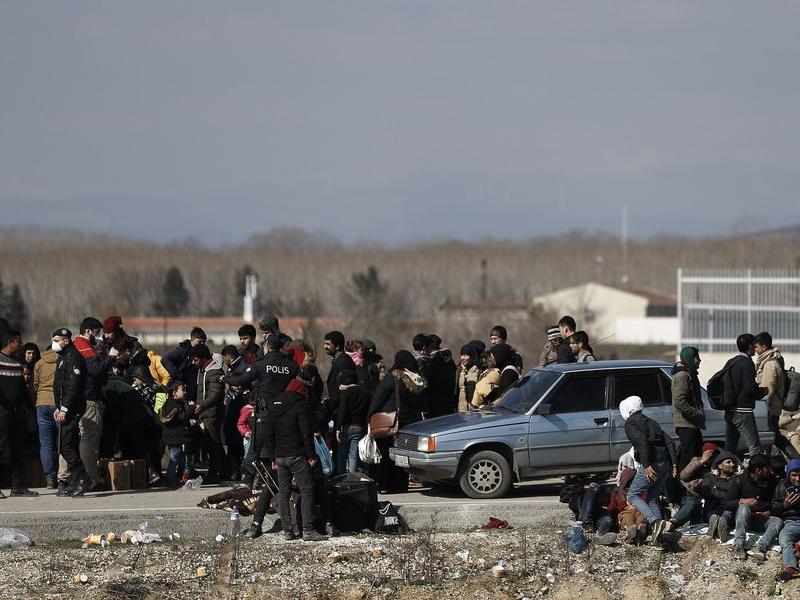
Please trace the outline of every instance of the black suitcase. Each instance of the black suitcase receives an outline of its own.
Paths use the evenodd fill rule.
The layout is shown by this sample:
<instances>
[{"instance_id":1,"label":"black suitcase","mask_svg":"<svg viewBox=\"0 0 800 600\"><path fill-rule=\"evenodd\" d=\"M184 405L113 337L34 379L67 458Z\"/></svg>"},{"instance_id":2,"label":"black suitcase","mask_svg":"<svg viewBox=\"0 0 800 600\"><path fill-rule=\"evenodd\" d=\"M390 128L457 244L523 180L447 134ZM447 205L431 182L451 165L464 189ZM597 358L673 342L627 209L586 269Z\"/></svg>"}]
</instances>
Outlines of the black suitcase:
<instances>
[{"instance_id":1,"label":"black suitcase","mask_svg":"<svg viewBox=\"0 0 800 600\"><path fill-rule=\"evenodd\" d=\"M359 473L348 473L331 478L327 483L330 499L331 511L335 524L340 531L358 532L364 530L373 530L378 514L378 495L377 484L371 479Z\"/></svg>"}]
</instances>

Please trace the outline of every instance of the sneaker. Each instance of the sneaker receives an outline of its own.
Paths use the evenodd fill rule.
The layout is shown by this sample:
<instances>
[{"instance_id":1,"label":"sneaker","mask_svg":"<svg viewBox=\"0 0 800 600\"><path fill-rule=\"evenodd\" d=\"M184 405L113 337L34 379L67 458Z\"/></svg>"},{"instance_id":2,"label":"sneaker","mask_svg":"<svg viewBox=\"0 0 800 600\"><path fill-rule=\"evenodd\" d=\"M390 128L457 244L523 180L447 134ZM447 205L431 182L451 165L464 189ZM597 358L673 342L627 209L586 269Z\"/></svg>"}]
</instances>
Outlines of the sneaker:
<instances>
[{"instance_id":1,"label":"sneaker","mask_svg":"<svg viewBox=\"0 0 800 600\"><path fill-rule=\"evenodd\" d=\"M757 563L762 563L766 561L766 550L762 549L764 548L758 544L756 544L749 553Z\"/></svg>"},{"instance_id":2,"label":"sneaker","mask_svg":"<svg viewBox=\"0 0 800 600\"><path fill-rule=\"evenodd\" d=\"M783 581L788 581L794 579L800 578L800 570L796 568L792 567L784 567L776 576L777 579Z\"/></svg>"},{"instance_id":3,"label":"sneaker","mask_svg":"<svg viewBox=\"0 0 800 600\"><path fill-rule=\"evenodd\" d=\"M610 532L598 535L594 538L597 545L608 546L615 544L617 540L617 534Z\"/></svg>"},{"instance_id":4,"label":"sneaker","mask_svg":"<svg viewBox=\"0 0 800 600\"><path fill-rule=\"evenodd\" d=\"M727 519L721 516L720 516L718 521L716 530L718 539L723 544L727 543L730 538L728 524Z\"/></svg>"},{"instance_id":5,"label":"sneaker","mask_svg":"<svg viewBox=\"0 0 800 600\"><path fill-rule=\"evenodd\" d=\"M638 533L638 527L635 525L631 525L626 528L625 533L625 543L631 545L635 544L637 539Z\"/></svg>"},{"instance_id":6,"label":"sneaker","mask_svg":"<svg viewBox=\"0 0 800 600\"><path fill-rule=\"evenodd\" d=\"M260 537L263 533L262 529L261 524L257 522L253 522L250 526L248 530L245 534L245 537L249 539L256 539Z\"/></svg>"},{"instance_id":7,"label":"sneaker","mask_svg":"<svg viewBox=\"0 0 800 600\"><path fill-rule=\"evenodd\" d=\"M287 541L291 541L297 539L298 536L293 532L289 531L285 532L284 533L284 539Z\"/></svg>"},{"instance_id":8,"label":"sneaker","mask_svg":"<svg viewBox=\"0 0 800 600\"><path fill-rule=\"evenodd\" d=\"M737 560L746 560L747 556L745 549L743 544L739 543L734 545L733 554L733 558Z\"/></svg>"},{"instance_id":9,"label":"sneaker","mask_svg":"<svg viewBox=\"0 0 800 600\"><path fill-rule=\"evenodd\" d=\"M709 517L708 522L708 530L707 535L713 539L715 539L717 535L718 527L721 517L718 515L714 514Z\"/></svg>"},{"instance_id":10,"label":"sneaker","mask_svg":"<svg viewBox=\"0 0 800 600\"><path fill-rule=\"evenodd\" d=\"M308 531L304 531L302 536L302 540L306 542L313 541L311 542L322 541L327 541L328 537L317 532L313 530Z\"/></svg>"},{"instance_id":11,"label":"sneaker","mask_svg":"<svg viewBox=\"0 0 800 600\"><path fill-rule=\"evenodd\" d=\"M646 543L647 533L647 525L645 524L636 525L637 529L636 545L643 545Z\"/></svg>"},{"instance_id":12,"label":"sneaker","mask_svg":"<svg viewBox=\"0 0 800 600\"><path fill-rule=\"evenodd\" d=\"M664 532L668 522L663 520L658 520L653 524L652 529L652 538L651 543L653 546L657 546L660 544L662 535Z\"/></svg>"},{"instance_id":13,"label":"sneaker","mask_svg":"<svg viewBox=\"0 0 800 600\"><path fill-rule=\"evenodd\" d=\"M10 497L35 497L40 496L38 492L22 487L24 488L20 488L12 489L10 493Z\"/></svg>"}]
</instances>

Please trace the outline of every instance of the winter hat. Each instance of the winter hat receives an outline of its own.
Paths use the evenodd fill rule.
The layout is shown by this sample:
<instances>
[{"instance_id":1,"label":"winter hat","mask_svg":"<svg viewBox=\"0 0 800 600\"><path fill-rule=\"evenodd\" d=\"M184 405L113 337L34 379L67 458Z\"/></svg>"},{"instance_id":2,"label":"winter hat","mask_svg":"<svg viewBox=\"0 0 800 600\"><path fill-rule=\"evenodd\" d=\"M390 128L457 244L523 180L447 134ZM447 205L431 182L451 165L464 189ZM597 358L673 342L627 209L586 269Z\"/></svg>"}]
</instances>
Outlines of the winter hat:
<instances>
[{"instance_id":1,"label":"winter hat","mask_svg":"<svg viewBox=\"0 0 800 600\"><path fill-rule=\"evenodd\" d=\"M725 450L721 450L714 459L713 463L713 467L717 467L720 463L728 459L732 459L734 463L738 465L739 461L735 454L729 451Z\"/></svg>"},{"instance_id":2,"label":"winter hat","mask_svg":"<svg viewBox=\"0 0 800 600\"><path fill-rule=\"evenodd\" d=\"M552 341L557 339L561 339L562 337L559 327L557 325L553 325L548 327L546 331L547 333L547 340Z\"/></svg>"},{"instance_id":3,"label":"winter hat","mask_svg":"<svg viewBox=\"0 0 800 600\"><path fill-rule=\"evenodd\" d=\"M490 336L495 335L500 338L504 340L508 339L507 331L505 327L501 325L497 325L492 328L490 332Z\"/></svg>"},{"instance_id":4,"label":"winter hat","mask_svg":"<svg viewBox=\"0 0 800 600\"><path fill-rule=\"evenodd\" d=\"M511 347L508 344L502 343L491 348L490 352L494 358L496 367L501 370L509 364L511 363L512 355Z\"/></svg>"},{"instance_id":5,"label":"winter hat","mask_svg":"<svg viewBox=\"0 0 800 600\"><path fill-rule=\"evenodd\" d=\"M704 453L708 451L717 452L721 449L716 444L709 442L707 442L702 445L702 453Z\"/></svg>"},{"instance_id":6,"label":"winter hat","mask_svg":"<svg viewBox=\"0 0 800 600\"><path fill-rule=\"evenodd\" d=\"M792 471L800 471L800 459L792 459L787 462L786 468L786 475L787 479Z\"/></svg>"},{"instance_id":7,"label":"winter hat","mask_svg":"<svg viewBox=\"0 0 800 600\"><path fill-rule=\"evenodd\" d=\"M66 328L60 328L53 331L52 336L53 337L59 336L60 337L68 338L72 338L72 331Z\"/></svg>"},{"instance_id":8,"label":"winter hat","mask_svg":"<svg viewBox=\"0 0 800 600\"><path fill-rule=\"evenodd\" d=\"M689 368L694 369L695 367L694 359L698 356L699 352L696 347L687 346L681 349L680 354L680 362Z\"/></svg>"},{"instance_id":9,"label":"winter hat","mask_svg":"<svg viewBox=\"0 0 800 600\"><path fill-rule=\"evenodd\" d=\"M474 366L478 364L480 360L480 355L481 353L476 346L474 346L471 342L461 347L460 354L469 356L469 360L466 366L470 367Z\"/></svg>"},{"instance_id":10,"label":"winter hat","mask_svg":"<svg viewBox=\"0 0 800 600\"><path fill-rule=\"evenodd\" d=\"M343 348L345 344L345 336L340 332L335 330L328 333L324 336L324 340L330 341L335 347L339 348Z\"/></svg>"},{"instance_id":11,"label":"winter hat","mask_svg":"<svg viewBox=\"0 0 800 600\"><path fill-rule=\"evenodd\" d=\"M108 334L118 332L122 330L122 318L119 316L110 316L105 319L102 325L104 333Z\"/></svg>"},{"instance_id":12,"label":"winter hat","mask_svg":"<svg viewBox=\"0 0 800 600\"><path fill-rule=\"evenodd\" d=\"M619 409L623 420L627 420L634 414L643 410L643 404L641 398L638 396L629 396L620 403Z\"/></svg>"},{"instance_id":13,"label":"winter hat","mask_svg":"<svg viewBox=\"0 0 800 600\"><path fill-rule=\"evenodd\" d=\"M481 340L471 340L467 345L471 345L477 349L478 354L480 354L484 352L486 348L486 344Z\"/></svg>"},{"instance_id":14,"label":"winter hat","mask_svg":"<svg viewBox=\"0 0 800 600\"><path fill-rule=\"evenodd\" d=\"M409 351L405 350L401 350L396 353L393 365L390 370L408 370L416 373L418 369L418 365L417 361Z\"/></svg>"}]
</instances>

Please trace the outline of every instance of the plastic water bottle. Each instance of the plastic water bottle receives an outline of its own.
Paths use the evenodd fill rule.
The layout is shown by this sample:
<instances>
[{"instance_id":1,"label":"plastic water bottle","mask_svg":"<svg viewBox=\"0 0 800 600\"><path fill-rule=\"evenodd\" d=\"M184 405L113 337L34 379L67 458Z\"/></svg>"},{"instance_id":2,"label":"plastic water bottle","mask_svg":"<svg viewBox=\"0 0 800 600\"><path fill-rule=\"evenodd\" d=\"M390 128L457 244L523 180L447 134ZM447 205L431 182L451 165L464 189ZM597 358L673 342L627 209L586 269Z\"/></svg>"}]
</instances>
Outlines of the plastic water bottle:
<instances>
[{"instance_id":1,"label":"plastic water bottle","mask_svg":"<svg viewBox=\"0 0 800 600\"><path fill-rule=\"evenodd\" d=\"M232 539L238 536L240 529L240 515L237 508L234 508L230 515L228 526L228 538Z\"/></svg>"}]
</instances>

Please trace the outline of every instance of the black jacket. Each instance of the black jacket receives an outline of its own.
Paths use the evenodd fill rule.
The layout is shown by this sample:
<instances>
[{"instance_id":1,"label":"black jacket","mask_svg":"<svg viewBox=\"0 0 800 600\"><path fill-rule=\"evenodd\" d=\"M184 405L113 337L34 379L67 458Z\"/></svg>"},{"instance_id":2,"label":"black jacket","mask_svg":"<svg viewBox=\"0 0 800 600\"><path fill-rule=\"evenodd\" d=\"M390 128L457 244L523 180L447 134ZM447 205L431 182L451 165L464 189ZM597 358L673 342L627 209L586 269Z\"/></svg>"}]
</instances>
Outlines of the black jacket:
<instances>
[{"instance_id":1,"label":"black jacket","mask_svg":"<svg viewBox=\"0 0 800 600\"><path fill-rule=\"evenodd\" d=\"M355 364L351 358L345 352L341 352L333 358L328 376L326 380L327 391L330 409L334 414L338 408L340 393L338 381L338 376L342 371L349 370L357 372Z\"/></svg>"},{"instance_id":2,"label":"black jacket","mask_svg":"<svg viewBox=\"0 0 800 600\"><path fill-rule=\"evenodd\" d=\"M273 398L284 391L291 380L298 376L299 369L296 363L279 350L266 353L263 359L248 367L241 376L225 376L224 382L231 385L248 387L255 393L258 400L256 413L263 412Z\"/></svg>"},{"instance_id":3,"label":"black jacket","mask_svg":"<svg viewBox=\"0 0 800 600\"><path fill-rule=\"evenodd\" d=\"M305 397L293 392L284 392L274 397L270 405L263 423L264 431L264 452L268 458L283 458L299 456L304 456L308 458L316 458L313 436L312 416L309 402Z\"/></svg>"},{"instance_id":4,"label":"black jacket","mask_svg":"<svg viewBox=\"0 0 800 600\"><path fill-rule=\"evenodd\" d=\"M366 428L367 421L366 417L370 402L370 397L366 390L360 385L352 385L341 391L339 407L336 414L335 425L336 430L342 430L350 425L358 425Z\"/></svg>"},{"instance_id":5,"label":"black jacket","mask_svg":"<svg viewBox=\"0 0 800 600\"><path fill-rule=\"evenodd\" d=\"M441 350L434 353L427 362L427 369L424 375L428 382L428 398L430 413L430 417L435 417L456 412L457 408L457 397L455 393L456 383L456 366L449 350Z\"/></svg>"},{"instance_id":6,"label":"black jacket","mask_svg":"<svg viewBox=\"0 0 800 600\"><path fill-rule=\"evenodd\" d=\"M27 403L28 395L23 376L23 365L19 362L12 358L0 353L0 407L15 410Z\"/></svg>"},{"instance_id":7,"label":"black jacket","mask_svg":"<svg viewBox=\"0 0 800 600\"><path fill-rule=\"evenodd\" d=\"M735 399L731 404L731 410L743 410L748 412L754 410L756 398L763 397L756 383L756 368L751 358L740 354L730 359L727 365L727 373L724 384L724 394L726 405L730 397Z\"/></svg>"},{"instance_id":8,"label":"black jacket","mask_svg":"<svg viewBox=\"0 0 800 600\"><path fill-rule=\"evenodd\" d=\"M754 498L759 502L751 508L753 512L764 512L770 510L772 499L777 485L777 481L773 476L757 482L751 478L749 468L734 478L734 481L729 488L725 500L722 504L726 510L737 510L740 499Z\"/></svg>"},{"instance_id":9,"label":"black jacket","mask_svg":"<svg viewBox=\"0 0 800 600\"><path fill-rule=\"evenodd\" d=\"M800 487L791 486L786 479L782 479L776 486L772 499L770 511L773 515L781 517L784 521L791 520L795 521L800 520L800 501L790 505L788 507L784 505L784 501L789 493L800 493Z\"/></svg>"},{"instance_id":10,"label":"black jacket","mask_svg":"<svg viewBox=\"0 0 800 600\"><path fill-rule=\"evenodd\" d=\"M571 349L567 340L563 340L559 345L556 352L557 354L557 363L561 364L576 363L576 356L572 353Z\"/></svg>"},{"instance_id":11,"label":"black jacket","mask_svg":"<svg viewBox=\"0 0 800 600\"><path fill-rule=\"evenodd\" d=\"M182 342L173 350L162 356L161 362L163 367L167 370L171 379L184 382L186 387L187 399L193 401L197 398L197 378L198 370L192 363L188 356L188 352L191 347L191 341L187 339Z\"/></svg>"},{"instance_id":12,"label":"black jacket","mask_svg":"<svg viewBox=\"0 0 800 600\"><path fill-rule=\"evenodd\" d=\"M86 403L86 396L87 371L84 358L71 342L59 355L53 385L54 398L56 406L66 408L70 414L81 414L85 411Z\"/></svg>"},{"instance_id":13,"label":"black jacket","mask_svg":"<svg viewBox=\"0 0 800 600\"><path fill-rule=\"evenodd\" d=\"M677 454L673 439L663 431L658 423L646 416L641 411L631 415L625 422L625 433L634 448L634 459L646 468L657 462L670 461L673 465L677 465Z\"/></svg>"},{"instance_id":14,"label":"black jacket","mask_svg":"<svg viewBox=\"0 0 800 600\"><path fill-rule=\"evenodd\" d=\"M398 390L400 398L399 423L400 427L422 420L422 412L427 411L427 397L424 393L424 389L420 389L412 385L414 391L410 390L405 374L401 371L393 371L384 377L372 397L367 415L368 420L376 412L392 412L396 410L395 391L395 381L398 381Z\"/></svg>"},{"instance_id":15,"label":"black jacket","mask_svg":"<svg viewBox=\"0 0 800 600\"><path fill-rule=\"evenodd\" d=\"M195 440L195 429L190 422L193 418L185 401L179 401L173 398L168 398L161 409L160 416L162 427L162 438L166 446L178 446L186 444L192 444Z\"/></svg>"}]
</instances>

